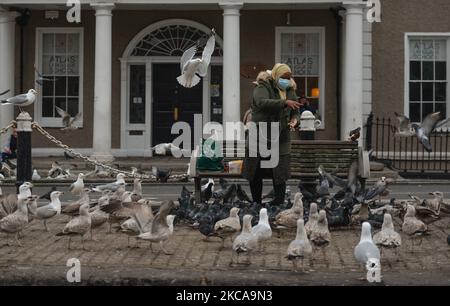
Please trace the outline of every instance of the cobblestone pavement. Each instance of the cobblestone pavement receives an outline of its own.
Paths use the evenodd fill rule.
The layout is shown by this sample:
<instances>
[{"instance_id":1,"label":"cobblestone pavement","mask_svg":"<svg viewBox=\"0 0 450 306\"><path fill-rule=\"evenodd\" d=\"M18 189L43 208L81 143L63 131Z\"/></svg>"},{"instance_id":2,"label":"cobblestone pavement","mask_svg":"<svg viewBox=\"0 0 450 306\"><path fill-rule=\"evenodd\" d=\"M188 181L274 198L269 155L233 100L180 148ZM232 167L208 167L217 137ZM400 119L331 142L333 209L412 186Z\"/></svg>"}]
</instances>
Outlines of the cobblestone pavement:
<instances>
[{"instance_id":1,"label":"cobblestone pavement","mask_svg":"<svg viewBox=\"0 0 450 306\"><path fill-rule=\"evenodd\" d=\"M295 234L290 232L283 234L281 238L275 233L264 253L256 253L250 266L240 265L230 266L231 247L228 239L225 249L220 250L220 240L202 241L202 236L198 231L182 225L176 225L174 235L166 247L175 255L166 255L160 251L159 245L155 244L152 252L148 247L148 243L142 242L138 248L127 248L127 236L117 233L109 233L107 224L95 231L96 241L87 241L85 245L88 250L83 250L79 238L72 238L72 250L67 249L67 237L59 237L55 236L68 220L68 216L59 216L48 223L50 232L45 232L43 222L34 220L24 232L23 247L18 246L10 239L11 246L7 246L5 235L0 235L0 284L66 284L67 260L71 258L78 258L81 263L81 276L83 284L109 284L202 285L342 285L349 284L364 285L369 283L357 280L366 275L353 257L353 250L359 239L360 228L332 230L332 242L327 248L315 250L313 258L308 267L309 274L296 273L291 270L292 265L284 258L288 244ZM382 266L383 284L390 285L430 284L450 285L450 249L446 241L449 231L450 218L444 218L430 225L431 235L424 238L422 244L411 251L411 239L402 233L403 243L397 257L389 250L382 252ZM400 231L399 220L396 220L396 229Z\"/></svg>"}]
</instances>

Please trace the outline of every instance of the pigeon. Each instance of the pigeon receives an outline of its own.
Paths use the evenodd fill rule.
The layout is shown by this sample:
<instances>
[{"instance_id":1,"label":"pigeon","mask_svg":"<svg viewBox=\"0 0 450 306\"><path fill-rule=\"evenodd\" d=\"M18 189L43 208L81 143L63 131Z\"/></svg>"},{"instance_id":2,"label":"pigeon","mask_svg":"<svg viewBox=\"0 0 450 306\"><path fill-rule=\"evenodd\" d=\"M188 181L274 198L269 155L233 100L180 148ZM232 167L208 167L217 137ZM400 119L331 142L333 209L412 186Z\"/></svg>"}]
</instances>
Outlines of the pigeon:
<instances>
[{"instance_id":1,"label":"pigeon","mask_svg":"<svg viewBox=\"0 0 450 306\"><path fill-rule=\"evenodd\" d=\"M370 200L378 196L380 200L382 196L386 196L389 194L389 190L387 188L389 181L386 177L382 176L374 185L366 194L364 198L366 200Z\"/></svg>"},{"instance_id":2,"label":"pigeon","mask_svg":"<svg viewBox=\"0 0 450 306\"><path fill-rule=\"evenodd\" d=\"M75 130L79 128L74 124L82 118L82 113L77 113L73 119L71 119L71 115L67 112L57 106L55 106L55 108L57 112L62 118L62 122L64 126L65 127L61 128L62 131L71 130Z\"/></svg>"},{"instance_id":3,"label":"pigeon","mask_svg":"<svg viewBox=\"0 0 450 306\"><path fill-rule=\"evenodd\" d=\"M41 177L35 168L33 171L32 178L30 178L34 181L42 179L41 178Z\"/></svg>"},{"instance_id":4,"label":"pigeon","mask_svg":"<svg viewBox=\"0 0 450 306\"><path fill-rule=\"evenodd\" d=\"M84 180L83 182L84 175L83 173L79 173L78 175L78 179L73 183L70 185L69 190L72 194L77 195L81 194L84 188Z\"/></svg>"},{"instance_id":5,"label":"pigeon","mask_svg":"<svg viewBox=\"0 0 450 306\"><path fill-rule=\"evenodd\" d=\"M249 259L248 263L251 264L251 252L256 250L258 247L258 237L251 232L251 221L253 217L252 215L245 215L243 218L242 232L234 239L232 248L234 252L232 254L236 253L238 257L237 258L237 263L239 263L239 257L241 253L246 253L249 255ZM233 261L233 255L232 257L232 263Z\"/></svg>"},{"instance_id":6,"label":"pigeon","mask_svg":"<svg viewBox=\"0 0 450 306\"><path fill-rule=\"evenodd\" d=\"M90 230L91 226L91 216L89 213L89 204L84 204L79 207L79 216L72 219L67 223L62 232L56 234L56 236L69 236L68 249L70 249L71 237L74 236L81 236L82 245L84 250L84 235Z\"/></svg>"},{"instance_id":7,"label":"pigeon","mask_svg":"<svg viewBox=\"0 0 450 306\"><path fill-rule=\"evenodd\" d=\"M0 232L3 232L9 235L11 234L15 234L16 240L19 245L21 245L18 239L18 233L24 229L28 223L28 214L27 210L26 199L20 198L18 201L18 209L13 213L8 215L0 220Z\"/></svg>"},{"instance_id":8,"label":"pigeon","mask_svg":"<svg viewBox=\"0 0 450 306\"><path fill-rule=\"evenodd\" d=\"M204 203L209 201L213 194L214 190L214 180L210 178L207 184L201 187L201 202Z\"/></svg>"},{"instance_id":9,"label":"pigeon","mask_svg":"<svg viewBox=\"0 0 450 306\"><path fill-rule=\"evenodd\" d=\"M198 58L194 59L194 57L197 52L197 45L192 46L184 52L181 58L181 75L177 79L180 85L187 88L190 88L197 85L200 81L200 77L196 73L203 77L207 75L209 63L210 63L211 57L214 52L215 48L215 31L216 30L212 29L212 33L210 37L207 42L202 54L202 59Z\"/></svg>"},{"instance_id":10,"label":"pigeon","mask_svg":"<svg viewBox=\"0 0 450 306\"><path fill-rule=\"evenodd\" d=\"M400 234L395 231L393 222L392 221L392 217L389 213L385 213L387 214L384 214L384 218L382 227L381 231L375 234L373 238L373 242L378 245L389 248L395 248L400 246L401 244L401 238Z\"/></svg>"},{"instance_id":11,"label":"pigeon","mask_svg":"<svg viewBox=\"0 0 450 306\"><path fill-rule=\"evenodd\" d=\"M357 141L360 137L360 135L361 127L359 127L355 129L351 131L350 130L349 137L349 141L353 141L353 142Z\"/></svg>"},{"instance_id":12,"label":"pigeon","mask_svg":"<svg viewBox=\"0 0 450 306\"><path fill-rule=\"evenodd\" d=\"M34 68L37 75L36 82L38 85L43 86L44 81L50 81L55 82L56 80L56 78L53 78L51 79L43 77L43 76L37 69L35 65Z\"/></svg>"},{"instance_id":13,"label":"pigeon","mask_svg":"<svg viewBox=\"0 0 450 306\"><path fill-rule=\"evenodd\" d=\"M4 95L10 92L9 88L8 90L6 90L0 93L0 96Z\"/></svg>"},{"instance_id":14,"label":"pigeon","mask_svg":"<svg viewBox=\"0 0 450 306\"><path fill-rule=\"evenodd\" d=\"M445 120L439 123L438 122L440 119L440 112L435 112L427 115L421 124L411 123L414 130L418 140L423 146L427 152L432 152L432 147L429 138L434 129L441 126L450 120L450 119Z\"/></svg>"},{"instance_id":15,"label":"pigeon","mask_svg":"<svg viewBox=\"0 0 450 306\"><path fill-rule=\"evenodd\" d=\"M237 189L236 194L239 200L241 201L245 201L250 203L252 202L251 200L245 191L243 190L241 185L239 184L237 184Z\"/></svg>"},{"instance_id":16,"label":"pigeon","mask_svg":"<svg viewBox=\"0 0 450 306\"><path fill-rule=\"evenodd\" d=\"M259 244L262 250L264 250L264 243L271 238L272 234L272 231L270 226L269 221L267 210L266 208L262 208L259 213L259 220L258 224L253 227L252 226L251 233L257 237L258 241Z\"/></svg>"},{"instance_id":17,"label":"pigeon","mask_svg":"<svg viewBox=\"0 0 450 306\"><path fill-rule=\"evenodd\" d=\"M40 196L39 195L39 199L45 199L49 201L50 201L50 196L52 192L57 190L57 187L56 186L52 186L50 190L46 193Z\"/></svg>"},{"instance_id":18,"label":"pigeon","mask_svg":"<svg viewBox=\"0 0 450 306\"><path fill-rule=\"evenodd\" d=\"M167 170L158 168L159 167L152 166L152 174L157 178L155 179L159 182L166 183L169 178L171 174L172 170L172 169Z\"/></svg>"},{"instance_id":19,"label":"pigeon","mask_svg":"<svg viewBox=\"0 0 450 306\"><path fill-rule=\"evenodd\" d=\"M312 253L312 247L305 230L304 221L303 219L297 219L297 229L296 238L292 241L290 243L287 250L287 254L286 258L293 262L294 271L297 272L297 261L300 259L302 263L302 271L304 272L304 257L310 257Z\"/></svg>"},{"instance_id":20,"label":"pigeon","mask_svg":"<svg viewBox=\"0 0 450 306\"><path fill-rule=\"evenodd\" d=\"M409 137L415 135L415 132L412 126L409 118L402 114L400 114L396 112L394 112L395 116L398 121L399 125L396 129L394 136L395 137Z\"/></svg>"},{"instance_id":21,"label":"pigeon","mask_svg":"<svg viewBox=\"0 0 450 306\"><path fill-rule=\"evenodd\" d=\"M12 97L9 98L5 100L1 100L1 105L13 105L19 107L20 111L23 112L22 107L28 106L34 103L36 99L37 94L37 90L31 89L26 94L22 94Z\"/></svg>"},{"instance_id":22,"label":"pigeon","mask_svg":"<svg viewBox=\"0 0 450 306\"><path fill-rule=\"evenodd\" d=\"M368 266L375 267L379 267L381 263L380 262L380 252L378 248L374 243L372 239L371 230L371 226L368 222L364 222L362 225L361 237L359 242L354 250L354 255L356 259L359 263L363 265L367 268Z\"/></svg>"}]
</instances>

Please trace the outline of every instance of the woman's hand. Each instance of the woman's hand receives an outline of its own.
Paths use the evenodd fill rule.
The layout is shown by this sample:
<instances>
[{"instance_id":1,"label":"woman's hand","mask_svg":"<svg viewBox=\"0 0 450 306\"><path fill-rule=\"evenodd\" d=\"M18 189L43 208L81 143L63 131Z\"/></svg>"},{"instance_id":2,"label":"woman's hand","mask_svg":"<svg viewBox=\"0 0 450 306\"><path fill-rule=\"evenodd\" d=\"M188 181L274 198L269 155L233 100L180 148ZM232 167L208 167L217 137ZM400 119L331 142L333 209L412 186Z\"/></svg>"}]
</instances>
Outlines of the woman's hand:
<instances>
[{"instance_id":1,"label":"woman's hand","mask_svg":"<svg viewBox=\"0 0 450 306\"><path fill-rule=\"evenodd\" d=\"M298 120L294 118L294 119L291 120L288 124L289 127L291 131L295 131L296 128L298 124Z\"/></svg>"},{"instance_id":2,"label":"woman's hand","mask_svg":"<svg viewBox=\"0 0 450 306\"><path fill-rule=\"evenodd\" d=\"M293 110L297 110L301 107L301 103L298 102L293 100L286 100L285 105Z\"/></svg>"}]
</instances>

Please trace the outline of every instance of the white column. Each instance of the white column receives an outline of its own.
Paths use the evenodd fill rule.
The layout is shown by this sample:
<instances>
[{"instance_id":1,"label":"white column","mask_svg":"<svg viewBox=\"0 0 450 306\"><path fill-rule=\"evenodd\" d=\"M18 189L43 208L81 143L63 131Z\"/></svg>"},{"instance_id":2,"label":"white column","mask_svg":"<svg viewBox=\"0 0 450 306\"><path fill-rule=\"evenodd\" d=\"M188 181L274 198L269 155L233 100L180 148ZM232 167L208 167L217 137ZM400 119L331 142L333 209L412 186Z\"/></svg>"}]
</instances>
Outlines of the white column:
<instances>
[{"instance_id":1,"label":"white column","mask_svg":"<svg viewBox=\"0 0 450 306\"><path fill-rule=\"evenodd\" d=\"M344 43L343 68L342 93L341 126L341 139L344 140L348 138L349 131L358 127L362 128L363 122L362 118L363 92L363 6L360 4L346 4L344 1L344 7L346 8L344 30L345 39Z\"/></svg>"},{"instance_id":2,"label":"white column","mask_svg":"<svg viewBox=\"0 0 450 306\"><path fill-rule=\"evenodd\" d=\"M223 35L223 123L230 122L236 122L241 121L240 110L240 10L243 6L243 2L229 1L220 2L220 5L223 9L223 26L224 30Z\"/></svg>"},{"instance_id":3,"label":"white column","mask_svg":"<svg viewBox=\"0 0 450 306\"><path fill-rule=\"evenodd\" d=\"M15 19L19 14L15 12L10 12L0 8L0 93L9 89L10 92L0 97L2 100L12 96L15 94L14 86L15 66ZM12 105L0 105L0 128L6 126L10 121L14 119L14 110ZM1 148L5 140L6 134L0 140L1 141L0 146Z\"/></svg>"},{"instance_id":4,"label":"white column","mask_svg":"<svg viewBox=\"0 0 450 306\"><path fill-rule=\"evenodd\" d=\"M111 109L112 81L111 77L112 69L112 11L115 5L111 3L96 3L91 5L96 11L95 61L94 105L93 140L93 157L100 161L108 162L114 160L111 151Z\"/></svg>"}]
</instances>

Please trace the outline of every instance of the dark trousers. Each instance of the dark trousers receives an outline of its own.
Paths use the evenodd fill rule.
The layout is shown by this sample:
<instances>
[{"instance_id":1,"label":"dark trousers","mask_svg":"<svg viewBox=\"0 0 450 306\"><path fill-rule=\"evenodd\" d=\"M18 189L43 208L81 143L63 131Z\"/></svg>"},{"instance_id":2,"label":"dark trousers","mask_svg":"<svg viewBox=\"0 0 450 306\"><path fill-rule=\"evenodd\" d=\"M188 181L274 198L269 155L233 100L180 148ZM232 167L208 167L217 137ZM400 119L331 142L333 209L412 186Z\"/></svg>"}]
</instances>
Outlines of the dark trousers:
<instances>
[{"instance_id":1,"label":"dark trousers","mask_svg":"<svg viewBox=\"0 0 450 306\"><path fill-rule=\"evenodd\" d=\"M272 169L261 169L260 161L253 179L249 181L253 202L260 203L262 202L263 178L266 170L272 172ZM274 195L274 199L273 204L280 205L284 203L285 198L286 186L285 182L276 185L273 179Z\"/></svg>"},{"instance_id":2,"label":"dark trousers","mask_svg":"<svg viewBox=\"0 0 450 306\"><path fill-rule=\"evenodd\" d=\"M1 154L1 158L0 163L2 163L9 159L13 159L16 158L16 152L9 153L3 152Z\"/></svg>"}]
</instances>

